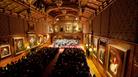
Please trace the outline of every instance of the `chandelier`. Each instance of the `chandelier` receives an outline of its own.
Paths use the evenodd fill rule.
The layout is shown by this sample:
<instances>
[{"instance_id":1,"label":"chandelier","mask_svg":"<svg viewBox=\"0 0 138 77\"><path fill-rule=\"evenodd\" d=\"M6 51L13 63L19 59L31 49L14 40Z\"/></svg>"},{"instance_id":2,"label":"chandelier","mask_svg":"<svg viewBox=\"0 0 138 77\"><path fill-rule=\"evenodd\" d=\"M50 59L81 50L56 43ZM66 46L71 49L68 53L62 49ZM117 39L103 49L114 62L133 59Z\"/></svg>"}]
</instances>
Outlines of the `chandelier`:
<instances>
[{"instance_id":1,"label":"chandelier","mask_svg":"<svg viewBox=\"0 0 138 77\"><path fill-rule=\"evenodd\" d=\"M56 0L55 2L58 7L60 7L63 3L63 1L61 0Z\"/></svg>"}]
</instances>

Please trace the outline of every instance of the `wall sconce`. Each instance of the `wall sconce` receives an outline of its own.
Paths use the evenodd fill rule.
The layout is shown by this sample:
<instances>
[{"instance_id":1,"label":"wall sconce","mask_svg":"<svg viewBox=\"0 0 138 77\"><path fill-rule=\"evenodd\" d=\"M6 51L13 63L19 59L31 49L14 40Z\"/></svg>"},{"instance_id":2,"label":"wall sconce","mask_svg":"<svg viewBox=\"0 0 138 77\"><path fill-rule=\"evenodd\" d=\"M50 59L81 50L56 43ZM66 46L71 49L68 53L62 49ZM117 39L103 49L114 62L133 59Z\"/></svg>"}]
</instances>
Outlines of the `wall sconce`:
<instances>
[{"instance_id":1,"label":"wall sconce","mask_svg":"<svg viewBox=\"0 0 138 77\"><path fill-rule=\"evenodd\" d=\"M27 49L30 49L30 46L27 46Z\"/></svg>"},{"instance_id":2,"label":"wall sconce","mask_svg":"<svg viewBox=\"0 0 138 77\"><path fill-rule=\"evenodd\" d=\"M92 52L92 48L89 48L89 51Z\"/></svg>"},{"instance_id":3,"label":"wall sconce","mask_svg":"<svg viewBox=\"0 0 138 77\"><path fill-rule=\"evenodd\" d=\"M84 45L87 47L88 47L88 44Z\"/></svg>"},{"instance_id":4,"label":"wall sconce","mask_svg":"<svg viewBox=\"0 0 138 77\"><path fill-rule=\"evenodd\" d=\"M96 51L98 50L94 47L93 50Z\"/></svg>"}]
</instances>

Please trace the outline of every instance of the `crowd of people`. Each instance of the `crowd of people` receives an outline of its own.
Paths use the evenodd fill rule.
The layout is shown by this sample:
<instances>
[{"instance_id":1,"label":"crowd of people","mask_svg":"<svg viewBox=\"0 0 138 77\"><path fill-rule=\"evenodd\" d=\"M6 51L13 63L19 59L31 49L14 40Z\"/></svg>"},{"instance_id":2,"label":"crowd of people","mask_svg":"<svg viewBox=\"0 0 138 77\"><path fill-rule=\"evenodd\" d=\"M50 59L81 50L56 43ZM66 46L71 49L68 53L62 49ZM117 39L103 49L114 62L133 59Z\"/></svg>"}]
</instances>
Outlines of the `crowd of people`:
<instances>
[{"instance_id":1,"label":"crowd of people","mask_svg":"<svg viewBox=\"0 0 138 77\"><path fill-rule=\"evenodd\" d=\"M0 67L0 77L42 77L42 74L46 67L48 65L58 52L58 48L43 48L39 50L36 52L34 49L34 52L32 51L30 52L33 52L33 53L30 53L23 57L19 60L16 62L11 62L11 64L9 64L5 67Z\"/></svg>"},{"instance_id":2,"label":"crowd of people","mask_svg":"<svg viewBox=\"0 0 138 77\"><path fill-rule=\"evenodd\" d=\"M63 53L59 55L59 57L55 66L55 68L52 73L51 76L52 77L91 77L90 71L86 61L86 56L85 58L84 51L82 49L78 48L65 48Z\"/></svg>"},{"instance_id":3,"label":"crowd of people","mask_svg":"<svg viewBox=\"0 0 138 77\"><path fill-rule=\"evenodd\" d=\"M60 47L67 46L79 45L79 40L75 39L58 39L54 41L54 45L52 46L56 47Z\"/></svg>"},{"instance_id":4,"label":"crowd of people","mask_svg":"<svg viewBox=\"0 0 138 77\"><path fill-rule=\"evenodd\" d=\"M59 52L59 48L45 47L44 48L38 49L31 49L31 53L29 53L25 56L20 59L16 62L11 62L13 63L9 64L5 67L0 67L0 77L43 77L43 75L45 72L46 74L45 69L55 57L58 52ZM90 73L90 70L88 66L86 61L86 57L83 50L79 48L64 48L63 52L60 54L55 65L54 64L54 69L52 71L50 75L50 77L92 77Z\"/></svg>"}]
</instances>

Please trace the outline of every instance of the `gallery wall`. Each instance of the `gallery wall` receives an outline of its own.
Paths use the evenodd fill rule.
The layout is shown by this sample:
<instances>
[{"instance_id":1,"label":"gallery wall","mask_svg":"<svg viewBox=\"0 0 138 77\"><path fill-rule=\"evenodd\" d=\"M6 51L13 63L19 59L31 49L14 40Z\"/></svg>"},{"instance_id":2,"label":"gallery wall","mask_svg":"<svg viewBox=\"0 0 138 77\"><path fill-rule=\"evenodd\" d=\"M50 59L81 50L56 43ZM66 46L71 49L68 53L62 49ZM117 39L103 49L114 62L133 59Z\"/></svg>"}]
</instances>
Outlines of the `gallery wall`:
<instances>
[{"instance_id":1,"label":"gallery wall","mask_svg":"<svg viewBox=\"0 0 138 77\"><path fill-rule=\"evenodd\" d=\"M93 18L92 20L92 24L91 24L93 35L99 37L104 37L109 39L110 40L115 39L116 41L112 40L116 43L116 42L121 43L119 42L124 42L124 45L120 45L122 46L127 45L127 44L131 46L131 51L127 59L128 63L126 67L125 75L123 76L128 77L136 77L138 73L138 52L137 54L138 48L137 46L138 42L138 14L138 1L136 0L116 0L115 2L105 9L100 13ZM94 60L96 64L99 62ZM119 46L119 44L115 44L118 46ZM107 70L103 67L105 70L105 71ZM101 68L100 70L102 70Z\"/></svg>"},{"instance_id":2,"label":"gallery wall","mask_svg":"<svg viewBox=\"0 0 138 77\"><path fill-rule=\"evenodd\" d=\"M94 35L98 35L100 36L112 38L117 39L123 40L135 43L138 43L138 36L136 35L138 32L137 28L138 30L137 24L138 26L138 21L137 17L138 19L137 13L138 15L138 13L137 9L138 10L137 6L138 7L137 3L138 3L136 0L117 0L107 8L104 10L99 14L95 17L93 18L92 22L93 30L92 30Z\"/></svg>"},{"instance_id":3,"label":"gallery wall","mask_svg":"<svg viewBox=\"0 0 138 77\"><path fill-rule=\"evenodd\" d=\"M31 21L31 25L30 22L27 21L27 19L23 18L20 16L16 14L12 14L0 13L0 42L3 42L3 40L11 38L9 37L12 36L25 36L27 32L31 31L32 32L36 33L37 34L46 34L47 32L48 31L46 26L47 26L46 22L45 20L35 21Z\"/></svg>"}]
</instances>

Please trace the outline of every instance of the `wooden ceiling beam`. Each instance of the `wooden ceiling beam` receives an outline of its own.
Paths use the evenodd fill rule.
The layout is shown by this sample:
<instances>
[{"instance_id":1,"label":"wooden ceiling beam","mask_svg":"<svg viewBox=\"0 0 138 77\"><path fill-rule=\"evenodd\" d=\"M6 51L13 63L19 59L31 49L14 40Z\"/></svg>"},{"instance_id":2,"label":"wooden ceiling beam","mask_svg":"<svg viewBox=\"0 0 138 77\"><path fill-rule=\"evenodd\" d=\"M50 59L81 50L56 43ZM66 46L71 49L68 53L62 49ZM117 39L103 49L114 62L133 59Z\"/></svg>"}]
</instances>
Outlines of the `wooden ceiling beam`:
<instances>
[{"instance_id":1,"label":"wooden ceiling beam","mask_svg":"<svg viewBox=\"0 0 138 77\"><path fill-rule=\"evenodd\" d=\"M80 17L88 19L88 18L82 15L81 17L80 15Z\"/></svg>"},{"instance_id":2,"label":"wooden ceiling beam","mask_svg":"<svg viewBox=\"0 0 138 77\"><path fill-rule=\"evenodd\" d=\"M85 11L92 12L94 12L97 11L89 8L85 8Z\"/></svg>"},{"instance_id":3,"label":"wooden ceiling beam","mask_svg":"<svg viewBox=\"0 0 138 77\"><path fill-rule=\"evenodd\" d=\"M92 4L96 6L100 6L99 5L92 2L88 2L88 4Z\"/></svg>"},{"instance_id":4,"label":"wooden ceiling beam","mask_svg":"<svg viewBox=\"0 0 138 77\"><path fill-rule=\"evenodd\" d=\"M104 0L98 0L96 1L102 2L106 1Z\"/></svg>"},{"instance_id":5,"label":"wooden ceiling beam","mask_svg":"<svg viewBox=\"0 0 138 77\"><path fill-rule=\"evenodd\" d=\"M18 7L17 5L16 7L14 7L8 11L11 11Z\"/></svg>"},{"instance_id":6,"label":"wooden ceiling beam","mask_svg":"<svg viewBox=\"0 0 138 77\"><path fill-rule=\"evenodd\" d=\"M13 4L13 2L12 2L8 4L3 7L4 8L8 7L8 6Z\"/></svg>"},{"instance_id":7,"label":"wooden ceiling beam","mask_svg":"<svg viewBox=\"0 0 138 77\"><path fill-rule=\"evenodd\" d=\"M0 13L3 13L4 11L4 9L2 8L0 8Z\"/></svg>"},{"instance_id":8,"label":"wooden ceiling beam","mask_svg":"<svg viewBox=\"0 0 138 77\"><path fill-rule=\"evenodd\" d=\"M95 1L89 1L86 3L90 3L98 6L102 5L103 2Z\"/></svg>"},{"instance_id":9,"label":"wooden ceiling beam","mask_svg":"<svg viewBox=\"0 0 138 77\"><path fill-rule=\"evenodd\" d=\"M96 11L98 9L96 8L88 5L84 6L90 9L92 9Z\"/></svg>"},{"instance_id":10,"label":"wooden ceiling beam","mask_svg":"<svg viewBox=\"0 0 138 77\"><path fill-rule=\"evenodd\" d=\"M38 14L45 16L46 16L46 14L41 12L42 11L39 11L32 5L25 4L18 1L14 1L16 0L13 1L27 8L31 8L30 9Z\"/></svg>"},{"instance_id":11,"label":"wooden ceiling beam","mask_svg":"<svg viewBox=\"0 0 138 77\"><path fill-rule=\"evenodd\" d=\"M19 14L24 11L27 10L26 8L22 10L19 10L21 11L15 13Z\"/></svg>"}]
</instances>

